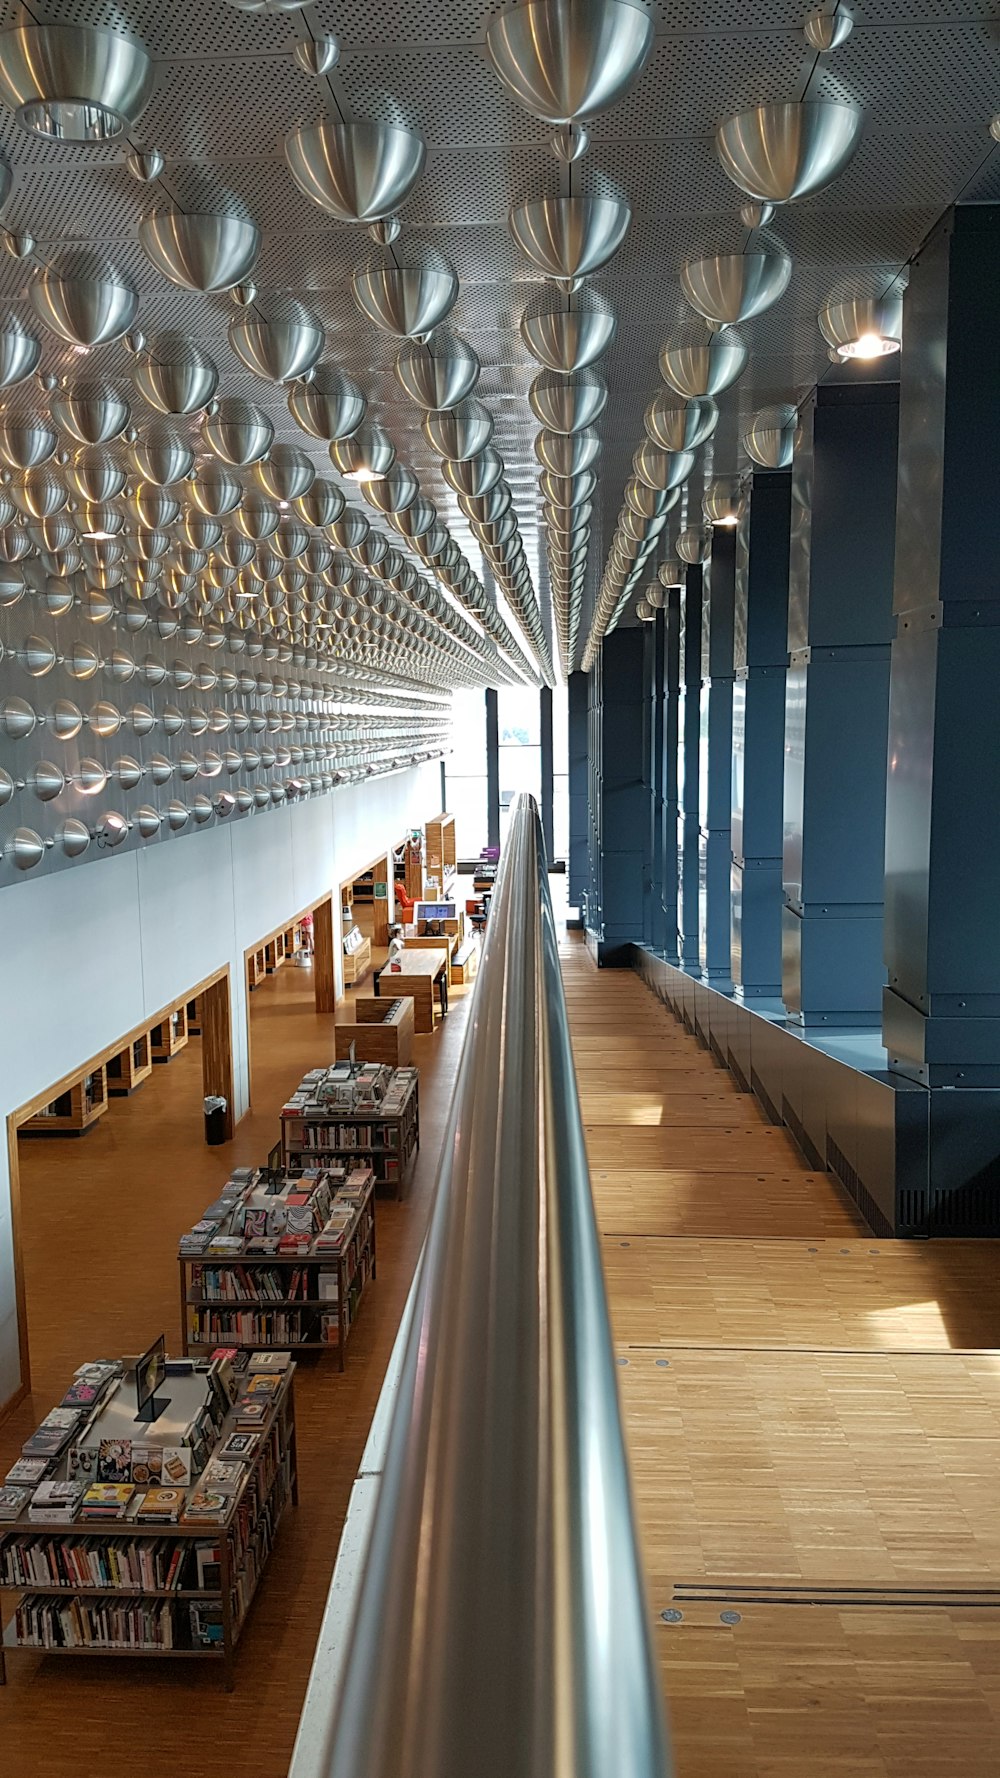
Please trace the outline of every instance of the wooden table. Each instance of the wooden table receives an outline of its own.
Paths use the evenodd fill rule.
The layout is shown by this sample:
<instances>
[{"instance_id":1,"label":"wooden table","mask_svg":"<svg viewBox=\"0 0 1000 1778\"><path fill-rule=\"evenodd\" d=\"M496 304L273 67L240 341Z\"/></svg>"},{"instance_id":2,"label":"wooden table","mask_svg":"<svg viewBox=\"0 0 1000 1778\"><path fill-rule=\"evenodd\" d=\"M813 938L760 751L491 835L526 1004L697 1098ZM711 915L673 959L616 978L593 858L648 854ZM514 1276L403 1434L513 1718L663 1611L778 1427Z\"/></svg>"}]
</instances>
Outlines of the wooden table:
<instances>
[{"instance_id":1,"label":"wooden table","mask_svg":"<svg viewBox=\"0 0 1000 1778\"><path fill-rule=\"evenodd\" d=\"M446 985L450 954L444 946L438 950L405 947L398 957L399 971L382 970L378 982L378 991L381 998L391 993L395 997L410 997L414 1003L414 1029L417 1034L428 1034L434 1030L434 985L439 979ZM448 1005L444 986L444 1006Z\"/></svg>"}]
</instances>

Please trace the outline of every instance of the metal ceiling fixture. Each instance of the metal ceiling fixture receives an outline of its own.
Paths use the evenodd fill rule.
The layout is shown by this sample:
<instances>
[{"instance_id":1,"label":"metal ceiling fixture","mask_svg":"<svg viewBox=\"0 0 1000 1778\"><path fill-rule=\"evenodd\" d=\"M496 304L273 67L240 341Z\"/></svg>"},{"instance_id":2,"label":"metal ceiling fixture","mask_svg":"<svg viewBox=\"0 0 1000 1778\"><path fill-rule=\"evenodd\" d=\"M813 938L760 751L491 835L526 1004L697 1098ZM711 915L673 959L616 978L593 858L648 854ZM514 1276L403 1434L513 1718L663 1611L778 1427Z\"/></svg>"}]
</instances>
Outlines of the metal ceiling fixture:
<instances>
[{"instance_id":1,"label":"metal ceiling fixture","mask_svg":"<svg viewBox=\"0 0 1000 1778\"><path fill-rule=\"evenodd\" d=\"M165 157L157 150L143 151L134 149L126 156L126 166L133 177L140 183L150 183L158 179L165 166Z\"/></svg>"},{"instance_id":2,"label":"metal ceiling fixture","mask_svg":"<svg viewBox=\"0 0 1000 1778\"><path fill-rule=\"evenodd\" d=\"M716 131L716 151L724 172L749 197L780 205L822 191L842 172L859 146L862 118L860 107L839 100L768 103L739 113L727 119Z\"/></svg>"},{"instance_id":3,"label":"metal ceiling fixture","mask_svg":"<svg viewBox=\"0 0 1000 1778\"><path fill-rule=\"evenodd\" d=\"M709 397L683 398L674 393L661 392L656 394L645 411L644 424L648 436L656 446L665 451L694 450L708 439L714 432L718 423L719 411L715 401Z\"/></svg>"},{"instance_id":4,"label":"metal ceiling fixture","mask_svg":"<svg viewBox=\"0 0 1000 1778\"><path fill-rule=\"evenodd\" d=\"M347 437L357 430L365 416L367 402L359 388L334 365L320 365L311 381L296 384L289 388L287 402L290 414L301 429L312 436L329 442Z\"/></svg>"},{"instance_id":5,"label":"metal ceiling fixture","mask_svg":"<svg viewBox=\"0 0 1000 1778\"><path fill-rule=\"evenodd\" d=\"M580 125L570 125L556 131L550 139L550 146L555 156L565 164L570 165L583 157L589 145L589 132Z\"/></svg>"},{"instance_id":6,"label":"metal ceiling fixture","mask_svg":"<svg viewBox=\"0 0 1000 1778\"><path fill-rule=\"evenodd\" d=\"M322 356L326 341L324 326L298 304L279 300L269 300L264 313L259 303L255 308L236 317L231 321L228 332L229 343L243 364L256 375L268 382L285 383L296 380L314 367Z\"/></svg>"},{"instance_id":7,"label":"metal ceiling fixture","mask_svg":"<svg viewBox=\"0 0 1000 1778\"><path fill-rule=\"evenodd\" d=\"M716 255L683 264L680 271L680 283L684 296L694 309L708 321L724 326L748 320L766 311L778 301L788 287L792 269L791 259L781 253L753 251L741 254Z\"/></svg>"},{"instance_id":8,"label":"metal ceiling fixture","mask_svg":"<svg viewBox=\"0 0 1000 1778\"><path fill-rule=\"evenodd\" d=\"M319 37L303 39L295 44L293 53L296 64L306 73L319 78L330 72L336 65L340 57L340 44L334 35L324 35Z\"/></svg>"},{"instance_id":9,"label":"metal ceiling fixture","mask_svg":"<svg viewBox=\"0 0 1000 1778\"><path fill-rule=\"evenodd\" d=\"M659 565L657 576L661 587L668 591L682 588L685 583L685 570L679 560L669 559Z\"/></svg>"},{"instance_id":10,"label":"metal ceiling fixture","mask_svg":"<svg viewBox=\"0 0 1000 1778\"><path fill-rule=\"evenodd\" d=\"M53 140L71 142L101 142L117 137L134 123L152 96L154 67L139 44L113 32L76 24L33 24L14 27L0 34L0 97L16 112L24 130Z\"/></svg>"},{"instance_id":11,"label":"metal ceiling fixture","mask_svg":"<svg viewBox=\"0 0 1000 1778\"><path fill-rule=\"evenodd\" d=\"M25 330L11 317L6 317L0 327L0 388L8 388L21 382L35 371L40 361L41 348L37 339Z\"/></svg>"},{"instance_id":12,"label":"metal ceiling fixture","mask_svg":"<svg viewBox=\"0 0 1000 1778\"><path fill-rule=\"evenodd\" d=\"M71 345L89 348L120 338L132 325L138 306L138 295L124 280L111 273L100 277L63 276L56 270L47 266L41 269L29 287L28 296L36 315L56 335Z\"/></svg>"},{"instance_id":13,"label":"metal ceiling fixture","mask_svg":"<svg viewBox=\"0 0 1000 1778\"><path fill-rule=\"evenodd\" d=\"M901 346L903 314L903 298L898 289L880 296L858 295L829 300L819 311L819 327L832 353L840 360L873 360L899 351Z\"/></svg>"},{"instance_id":14,"label":"metal ceiling fixture","mask_svg":"<svg viewBox=\"0 0 1000 1778\"><path fill-rule=\"evenodd\" d=\"M13 258L19 260L28 258L32 256L36 247L35 237L29 233L12 231L5 229L0 229L0 240L6 252Z\"/></svg>"},{"instance_id":15,"label":"metal ceiling fixture","mask_svg":"<svg viewBox=\"0 0 1000 1778\"><path fill-rule=\"evenodd\" d=\"M705 519L709 524L732 528L737 525L745 512L746 504L745 492L739 477L723 477L712 481L706 489L702 505Z\"/></svg>"},{"instance_id":16,"label":"metal ceiling fixture","mask_svg":"<svg viewBox=\"0 0 1000 1778\"><path fill-rule=\"evenodd\" d=\"M749 351L742 337L729 328L695 340L682 336L666 341L660 350L659 365L661 375L668 386L686 398L715 397L734 384L745 371L749 358Z\"/></svg>"},{"instance_id":17,"label":"metal ceiling fixture","mask_svg":"<svg viewBox=\"0 0 1000 1778\"><path fill-rule=\"evenodd\" d=\"M567 376L545 371L532 382L528 398L531 410L542 425L556 432L571 433L582 431L600 418L607 404L608 392L606 383L594 372L588 370Z\"/></svg>"},{"instance_id":18,"label":"metal ceiling fixture","mask_svg":"<svg viewBox=\"0 0 1000 1778\"><path fill-rule=\"evenodd\" d=\"M139 241L148 259L171 282L182 287L205 292L225 291L240 283L251 271L260 252L261 236L256 224L241 216L217 212L186 213L175 209L164 209L151 212L139 222Z\"/></svg>"},{"instance_id":19,"label":"metal ceiling fixture","mask_svg":"<svg viewBox=\"0 0 1000 1778\"><path fill-rule=\"evenodd\" d=\"M368 423L357 428L350 437L336 440L330 444L330 456L335 468L345 477L359 482L384 477L392 467L395 459L395 449L387 433L379 426Z\"/></svg>"},{"instance_id":20,"label":"metal ceiling fixture","mask_svg":"<svg viewBox=\"0 0 1000 1778\"><path fill-rule=\"evenodd\" d=\"M761 468L774 470L788 468L793 460L798 430L798 411L792 404L784 404L761 410L754 416L749 426L742 434L742 442L747 455Z\"/></svg>"},{"instance_id":21,"label":"metal ceiling fixture","mask_svg":"<svg viewBox=\"0 0 1000 1778\"><path fill-rule=\"evenodd\" d=\"M131 446L131 460L140 475L157 486L168 488L189 477L194 466L194 451L183 436L174 428L160 424L153 424Z\"/></svg>"},{"instance_id":22,"label":"metal ceiling fixture","mask_svg":"<svg viewBox=\"0 0 1000 1778\"><path fill-rule=\"evenodd\" d=\"M426 343L411 342L401 348L395 363L396 378L407 395L422 409L439 411L454 408L474 390L480 374L480 363L477 355L465 341L445 331L439 331Z\"/></svg>"},{"instance_id":23,"label":"metal ceiling fixture","mask_svg":"<svg viewBox=\"0 0 1000 1778\"><path fill-rule=\"evenodd\" d=\"M600 454L601 444L599 436L591 429L569 435L559 434L543 428L536 437L534 448L536 457L543 468L560 477L572 477L591 468Z\"/></svg>"},{"instance_id":24,"label":"metal ceiling fixture","mask_svg":"<svg viewBox=\"0 0 1000 1778\"><path fill-rule=\"evenodd\" d=\"M266 457L255 462L253 474L263 490L275 500L289 502L306 494L316 478L316 470L312 460L305 451L296 446L279 442L272 445Z\"/></svg>"},{"instance_id":25,"label":"metal ceiling fixture","mask_svg":"<svg viewBox=\"0 0 1000 1778\"><path fill-rule=\"evenodd\" d=\"M631 220L631 210L625 202L611 198L562 196L532 200L511 208L508 220L513 239L528 260L547 277L564 280L587 276L604 266L621 247Z\"/></svg>"},{"instance_id":26,"label":"metal ceiling fixture","mask_svg":"<svg viewBox=\"0 0 1000 1778\"><path fill-rule=\"evenodd\" d=\"M148 404L164 414L185 415L204 409L214 397L218 382L218 370L204 350L181 334L166 332L151 337L134 357L132 375L137 390Z\"/></svg>"},{"instance_id":27,"label":"metal ceiling fixture","mask_svg":"<svg viewBox=\"0 0 1000 1778\"><path fill-rule=\"evenodd\" d=\"M286 160L297 186L319 207L342 220L369 223L391 216L405 202L423 167L426 151L421 137L398 126L363 120L349 123L322 122L292 131L283 142Z\"/></svg>"},{"instance_id":28,"label":"metal ceiling fixture","mask_svg":"<svg viewBox=\"0 0 1000 1778\"><path fill-rule=\"evenodd\" d=\"M819 53L826 53L840 46L852 34L853 20L851 14L838 5L832 13L822 10L815 11L807 15L803 23L803 33L809 46Z\"/></svg>"},{"instance_id":29,"label":"metal ceiling fixture","mask_svg":"<svg viewBox=\"0 0 1000 1778\"><path fill-rule=\"evenodd\" d=\"M447 263L373 266L355 273L352 282L354 298L362 313L380 329L402 338L425 336L443 321L454 305L459 287L457 275Z\"/></svg>"},{"instance_id":30,"label":"metal ceiling fixture","mask_svg":"<svg viewBox=\"0 0 1000 1778\"><path fill-rule=\"evenodd\" d=\"M712 542L711 531L691 527L680 532L676 544L677 557L686 565L699 565L708 560L711 554Z\"/></svg>"},{"instance_id":31,"label":"metal ceiling fixture","mask_svg":"<svg viewBox=\"0 0 1000 1778\"><path fill-rule=\"evenodd\" d=\"M252 404L236 398L227 398L217 404L213 413L204 415L201 425L202 438L210 451L224 463L233 467L245 467L257 462L269 450L274 437L274 425L263 412Z\"/></svg>"},{"instance_id":32,"label":"metal ceiling fixture","mask_svg":"<svg viewBox=\"0 0 1000 1778\"><path fill-rule=\"evenodd\" d=\"M613 312L601 301L592 301L585 307L571 308L563 301L550 297L524 311L520 325L521 338L530 353L549 370L569 374L592 365L607 351L615 336L616 320Z\"/></svg>"},{"instance_id":33,"label":"metal ceiling fixture","mask_svg":"<svg viewBox=\"0 0 1000 1778\"><path fill-rule=\"evenodd\" d=\"M567 140L568 128L617 104L636 79L647 59L654 39L650 14L628 0L530 0L494 17L487 31L487 47L497 73L516 101L533 116L566 127L553 141L554 146ZM576 139L583 137L583 146L560 157L574 161L586 146L586 132L577 132Z\"/></svg>"},{"instance_id":34,"label":"metal ceiling fixture","mask_svg":"<svg viewBox=\"0 0 1000 1778\"><path fill-rule=\"evenodd\" d=\"M753 200L748 200L740 206L739 213L741 222L748 230L755 231L767 226L775 214L775 204Z\"/></svg>"},{"instance_id":35,"label":"metal ceiling fixture","mask_svg":"<svg viewBox=\"0 0 1000 1778\"><path fill-rule=\"evenodd\" d=\"M490 443L494 427L492 416L482 403L471 397L454 407L440 412L427 412L421 426L426 441L439 457L461 461L478 456Z\"/></svg>"}]
</instances>

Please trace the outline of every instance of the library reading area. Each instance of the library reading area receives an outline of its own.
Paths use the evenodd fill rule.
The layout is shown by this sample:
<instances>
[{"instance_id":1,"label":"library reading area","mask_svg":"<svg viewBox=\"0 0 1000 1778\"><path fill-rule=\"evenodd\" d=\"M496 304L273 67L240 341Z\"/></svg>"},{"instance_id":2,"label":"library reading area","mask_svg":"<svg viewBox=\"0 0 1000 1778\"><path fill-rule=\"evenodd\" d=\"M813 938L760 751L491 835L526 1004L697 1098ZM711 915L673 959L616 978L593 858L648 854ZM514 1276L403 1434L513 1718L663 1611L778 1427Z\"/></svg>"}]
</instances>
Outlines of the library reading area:
<instances>
[{"instance_id":1,"label":"library reading area","mask_svg":"<svg viewBox=\"0 0 1000 1778\"><path fill-rule=\"evenodd\" d=\"M9 1778L655 1778L996 1778L1000 1770L1000 821L1000 595L993 528L1000 455L1000 0L397 0L40 0L0 12L0 1230L0 1776Z\"/></svg>"}]
</instances>

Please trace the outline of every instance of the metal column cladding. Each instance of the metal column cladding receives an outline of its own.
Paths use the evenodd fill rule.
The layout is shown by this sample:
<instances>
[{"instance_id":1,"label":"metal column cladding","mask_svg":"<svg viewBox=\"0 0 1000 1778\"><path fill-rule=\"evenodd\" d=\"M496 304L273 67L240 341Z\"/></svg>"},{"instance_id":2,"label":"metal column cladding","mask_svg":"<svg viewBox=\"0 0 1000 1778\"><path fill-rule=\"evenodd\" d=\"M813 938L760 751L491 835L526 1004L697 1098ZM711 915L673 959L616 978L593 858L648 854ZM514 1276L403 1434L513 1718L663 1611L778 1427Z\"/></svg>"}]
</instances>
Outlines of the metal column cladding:
<instances>
[{"instance_id":1,"label":"metal column cladding","mask_svg":"<svg viewBox=\"0 0 1000 1778\"><path fill-rule=\"evenodd\" d=\"M661 886L663 917L663 941L665 954L673 963L678 961L678 738L680 651L680 592L676 587L668 588L664 607L663 710L663 758L662 791L663 796Z\"/></svg>"},{"instance_id":2,"label":"metal column cladding","mask_svg":"<svg viewBox=\"0 0 1000 1778\"><path fill-rule=\"evenodd\" d=\"M782 990L787 1012L805 1025L844 1026L877 1025L884 977L882 934L889 653L891 636L899 389L892 383L822 387L804 409L801 441L793 469L785 726L783 865Z\"/></svg>"},{"instance_id":3,"label":"metal column cladding","mask_svg":"<svg viewBox=\"0 0 1000 1778\"><path fill-rule=\"evenodd\" d=\"M666 813L664 782L666 763L664 744L667 694L665 668L665 654L669 613L665 608L657 610L653 624L646 627L646 664L648 672L647 689L649 720L650 785L649 828L649 901L647 918L648 940L657 951L663 950L666 938L666 930L663 898L664 836Z\"/></svg>"},{"instance_id":4,"label":"metal column cladding","mask_svg":"<svg viewBox=\"0 0 1000 1778\"><path fill-rule=\"evenodd\" d=\"M916 261L904 308L905 347L901 371L899 504L894 602L897 628L892 648L886 852L886 950L885 1036L892 1066L933 1087L1000 1087L1000 819L1000 731L997 719L997 686L1000 681L1000 584L996 564L996 516L1000 461L995 409L1000 379L1000 206L955 210ZM1000 1145L994 1130L990 1158Z\"/></svg>"},{"instance_id":5,"label":"metal column cladding","mask_svg":"<svg viewBox=\"0 0 1000 1778\"><path fill-rule=\"evenodd\" d=\"M732 987L730 951L731 840L736 529L716 525L711 557L703 572L700 714L701 769L699 794L699 956L704 978L725 992Z\"/></svg>"},{"instance_id":6,"label":"metal column cladding","mask_svg":"<svg viewBox=\"0 0 1000 1778\"><path fill-rule=\"evenodd\" d=\"M587 852L588 750L587 696L588 692L587 675L575 672L568 679L568 773L569 829L568 890L570 907L581 908L586 890L588 865Z\"/></svg>"},{"instance_id":7,"label":"metal column cladding","mask_svg":"<svg viewBox=\"0 0 1000 1778\"><path fill-rule=\"evenodd\" d=\"M781 991L782 854L782 810L791 484L790 470L755 474L746 514L737 535L734 659L731 838L732 858L732 922L731 945L733 979L747 998L777 998Z\"/></svg>"},{"instance_id":8,"label":"metal column cladding","mask_svg":"<svg viewBox=\"0 0 1000 1778\"><path fill-rule=\"evenodd\" d=\"M681 963L699 961L699 781L702 596L703 568L694 564L686 569L686 584L680 596L677 776L678 808L677 831L677 945Z\"/></svg>"},{"instance_id":9,"label":"metal column cladding","mask_svg":"<svg viewBox=\"0 0 1000 1778\"><path fill-rule=\"evenodd\" d=\"M642 938L644 884L648 861L649 760L644 750L643 653L647 626L620 629L605 638L602 650L600 801L601 867L604 961L615 961L627 945Z\"/></svg>"}]
</instances>

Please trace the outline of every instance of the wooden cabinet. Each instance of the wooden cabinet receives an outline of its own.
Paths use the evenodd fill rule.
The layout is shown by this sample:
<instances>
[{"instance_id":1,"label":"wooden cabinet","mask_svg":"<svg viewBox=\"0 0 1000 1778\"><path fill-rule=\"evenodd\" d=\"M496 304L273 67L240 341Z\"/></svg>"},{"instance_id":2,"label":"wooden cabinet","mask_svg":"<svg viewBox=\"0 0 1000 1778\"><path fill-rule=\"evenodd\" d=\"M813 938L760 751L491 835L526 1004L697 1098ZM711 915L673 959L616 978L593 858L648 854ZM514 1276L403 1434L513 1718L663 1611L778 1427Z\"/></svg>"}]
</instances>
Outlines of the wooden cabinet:
<instances>
[{"instance_id":1,"label":"wooden cabinet","mask_svg":"<svg viewBox=\"0 0 1000 1778\"><path fill-rule=\"evenodd\" d=\"M107 1088L110 1096L127 1096L152 1073L151 1033L146 1032L125 1045L118 1053L110 1058L107 1065Z\"/></svg>"},{"instance_id":2,"label":"wooden cabinet","mask_svg":"<svg viewBox=\"0 0 1000 1778\"><path fill-rule=\"evenodd\" d=\"M424 898L432 900L448 900L447 888L457 873L457 859L455 821L451 814L443 813L425 826L424 891Z\"/></svg>"},{"instance_id":3,"label":"wooden cabinet","mask_svg":"<svg viewBox=\"0 0 1000 1778\"><path fill-rule=\"evenodd\" d=\"M187 1006L186 1002L172 1010L159 1024L153 1026L150 1034L152 1059L154 1063L166 1063L188 1043Z\"/></svg>"},{"instance_id":4,"label":"wooden cabinet","mask_svg":"<svg viewBox=\"0 0 1000 1778\"><path fill-rule=\"evenodd\" d=\"M85 1074L20 1126L20 1134L52 1136L81 1134L108 1110L107 1072L104 1065L97 1065Z\"/></svg>"}]
</instances>

